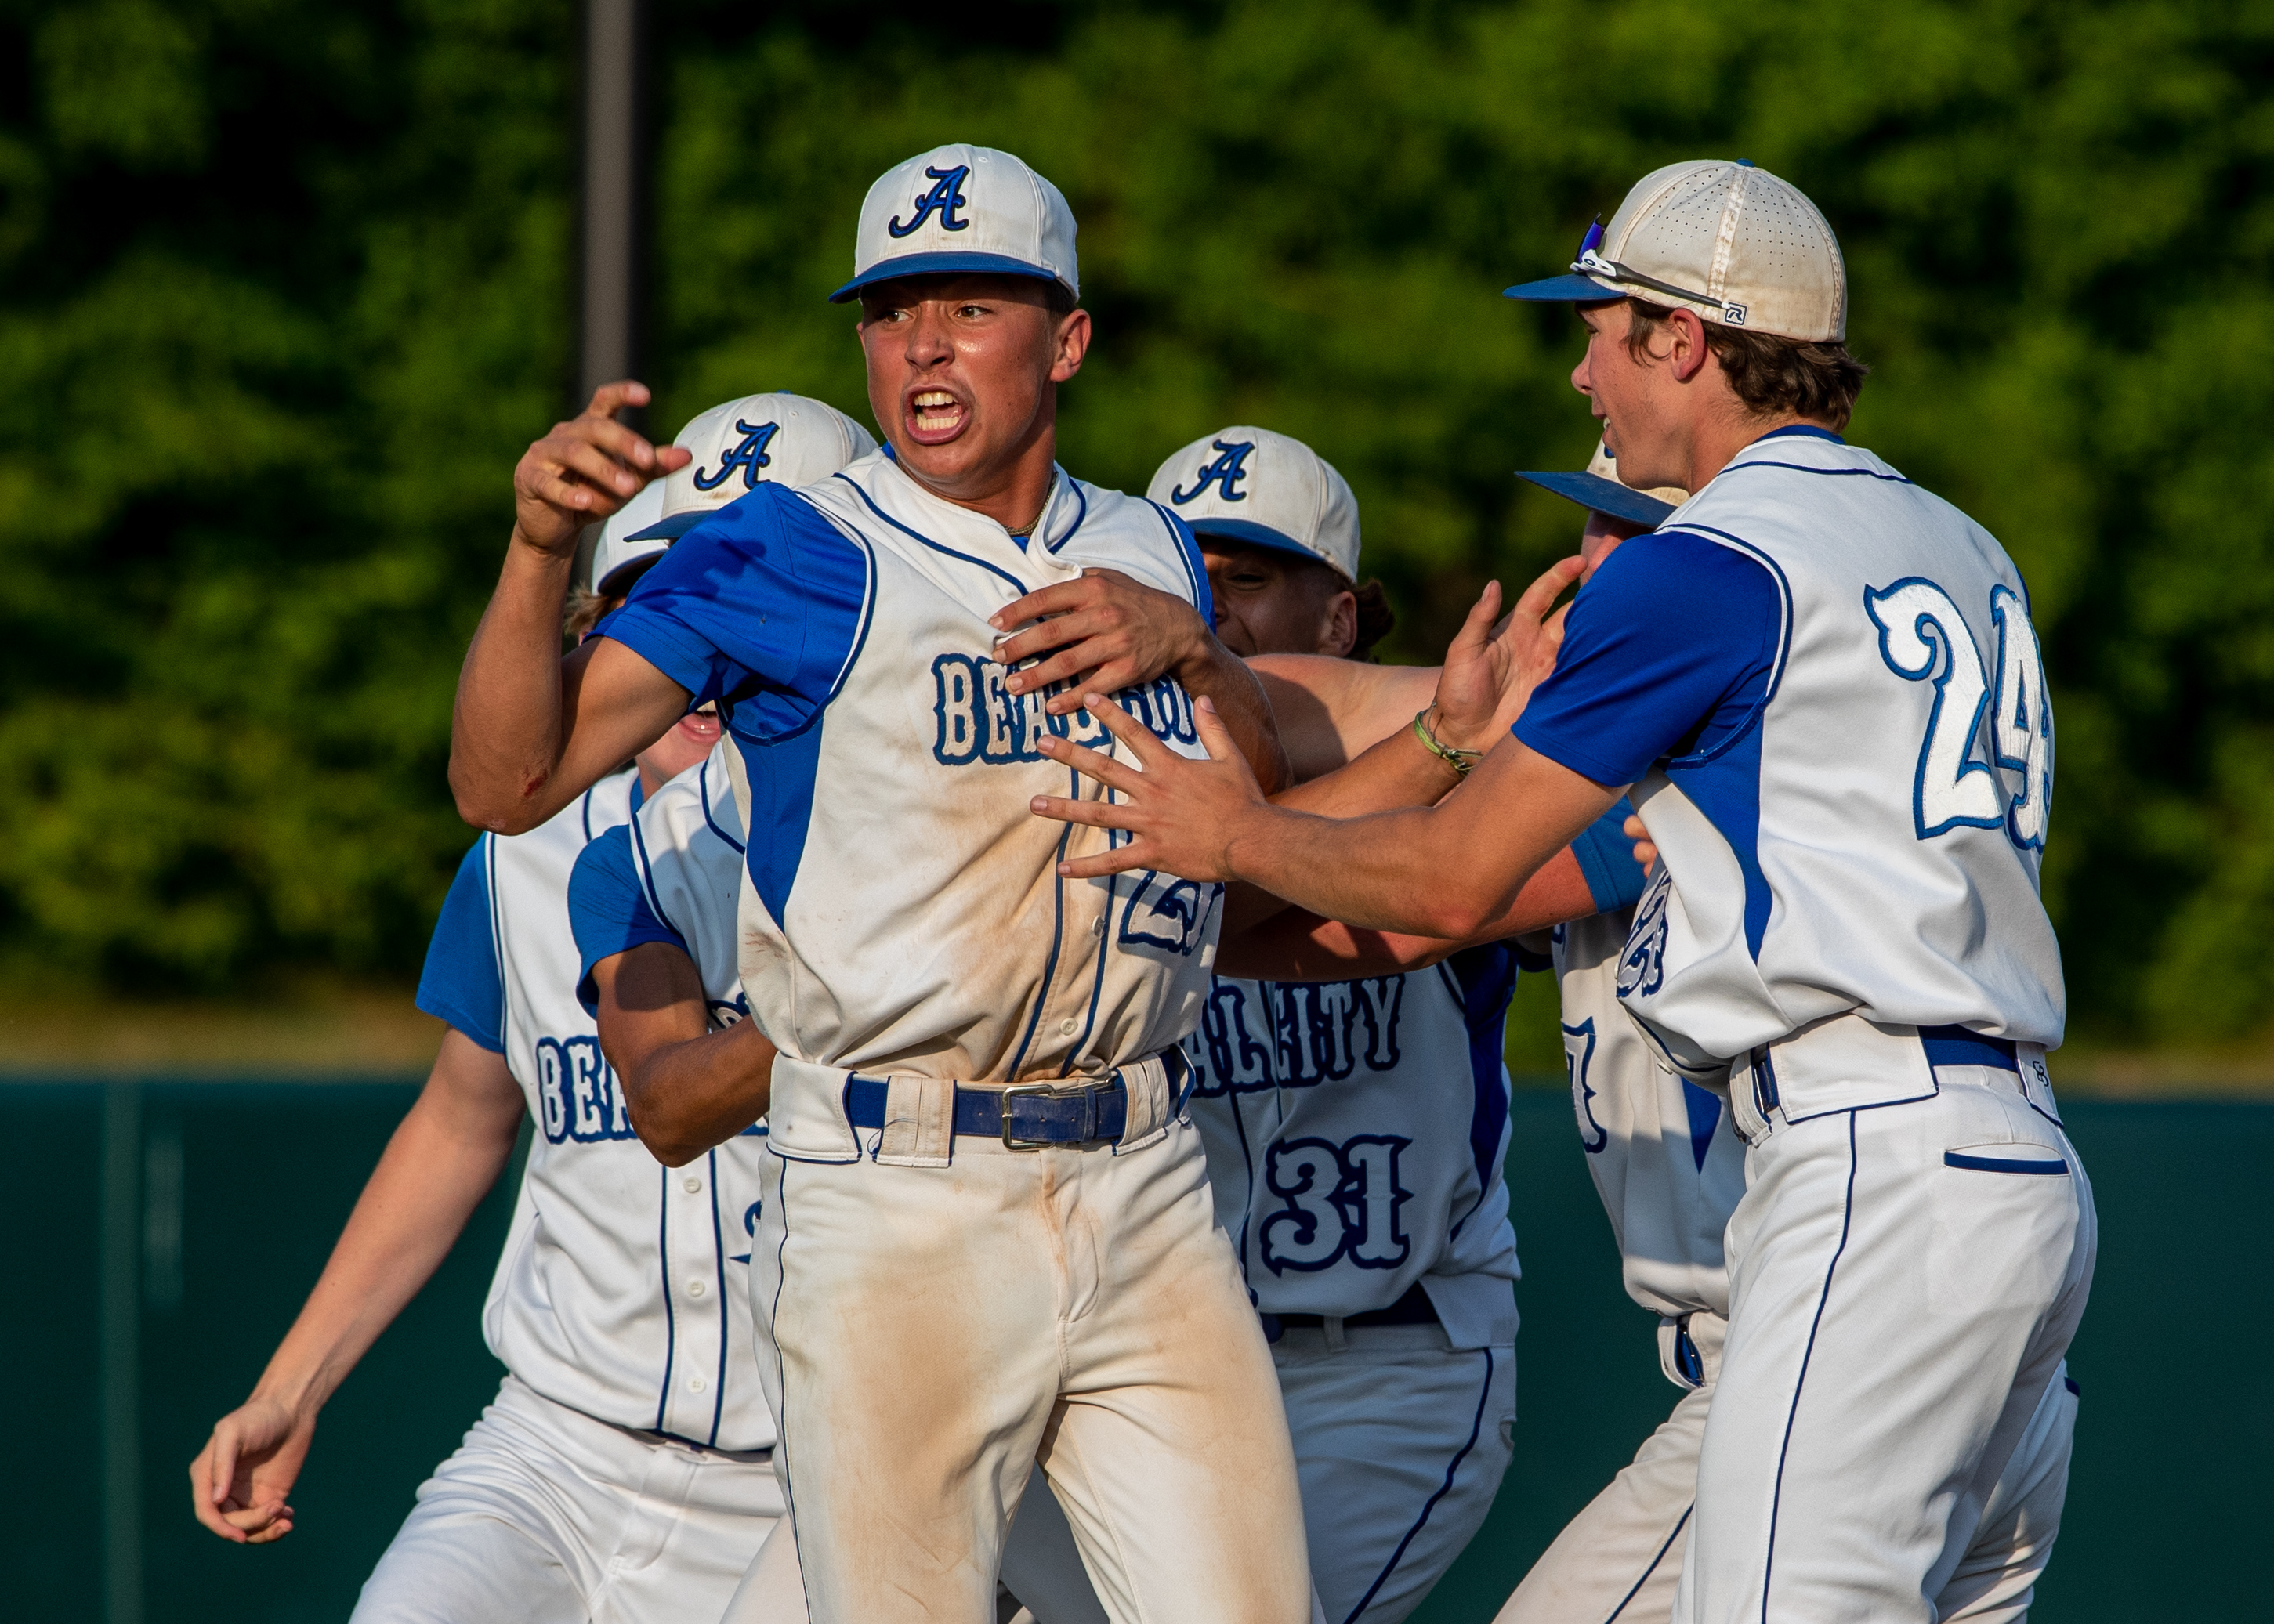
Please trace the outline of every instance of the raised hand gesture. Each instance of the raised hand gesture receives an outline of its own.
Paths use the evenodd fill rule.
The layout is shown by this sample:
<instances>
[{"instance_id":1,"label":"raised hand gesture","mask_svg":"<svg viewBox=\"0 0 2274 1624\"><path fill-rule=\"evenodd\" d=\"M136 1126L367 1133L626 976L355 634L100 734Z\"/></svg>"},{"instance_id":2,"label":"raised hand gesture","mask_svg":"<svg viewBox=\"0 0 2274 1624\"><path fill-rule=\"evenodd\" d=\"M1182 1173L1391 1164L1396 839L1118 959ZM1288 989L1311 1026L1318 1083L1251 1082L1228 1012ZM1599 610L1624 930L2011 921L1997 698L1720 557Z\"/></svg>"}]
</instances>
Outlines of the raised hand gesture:
<instances>
[{"instance_id":1,"label":"raised hand gesture","mask_svg":"<svg viewBox=\"0 0 2274 1624\"><path fill-rule=\"evenodd\" d=\"M683 447L657 447L614 418L618 410L645 405L652 396L645 385L629 380L601 385L583 413L559 424L526 450L515 469L516 539L548 554L571 553L583 526L607 519L654 477L684 466L692 457Z\"/></svg>"}]
</instances>

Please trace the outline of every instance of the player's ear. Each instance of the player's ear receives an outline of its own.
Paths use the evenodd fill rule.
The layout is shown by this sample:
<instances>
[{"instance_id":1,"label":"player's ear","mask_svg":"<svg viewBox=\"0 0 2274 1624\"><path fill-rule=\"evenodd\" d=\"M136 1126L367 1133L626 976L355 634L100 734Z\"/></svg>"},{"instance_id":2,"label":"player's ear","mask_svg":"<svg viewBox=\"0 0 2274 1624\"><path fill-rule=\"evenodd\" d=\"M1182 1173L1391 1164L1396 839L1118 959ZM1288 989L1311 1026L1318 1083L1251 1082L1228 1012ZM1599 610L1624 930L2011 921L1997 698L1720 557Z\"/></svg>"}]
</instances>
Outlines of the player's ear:
<instances>
[{"instance_id":1,"label":"player's ear","mask_svg":"<svg viewBox=\"0 0 2274 1624\"><path fill-rule=\"evenodd\" d=\"M1092 329L1089 313L1085 310L1077 308L1056 320L1050 379L1055 383L1068 381L1079 372L1091 339Z\"/></svg>"}]
</instances>

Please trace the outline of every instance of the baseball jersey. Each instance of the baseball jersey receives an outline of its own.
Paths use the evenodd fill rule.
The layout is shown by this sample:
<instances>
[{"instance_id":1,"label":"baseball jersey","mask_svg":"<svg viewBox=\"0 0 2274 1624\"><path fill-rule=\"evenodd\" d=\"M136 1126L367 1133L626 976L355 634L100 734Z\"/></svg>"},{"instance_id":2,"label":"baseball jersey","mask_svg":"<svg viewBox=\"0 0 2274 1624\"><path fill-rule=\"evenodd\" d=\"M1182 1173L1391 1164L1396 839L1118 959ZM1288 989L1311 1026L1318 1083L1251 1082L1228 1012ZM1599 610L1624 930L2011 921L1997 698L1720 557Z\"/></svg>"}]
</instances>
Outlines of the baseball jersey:
<instances>
[{"instance_id":1,"label":"baseball jersey","mask_svg":"<svg viewBox=\"0 0 2274 1624\"><path fill-rule=\"evenodd\" d=\"M1624 1288L1637 1304L1672 1319L1701 1310L1727 1317L1729 1296L1722 1240L1729 1216L1745 1190L1744 1145L1721 1094L1668 1070L1618 1002L1617 982L1623 951L1635 915L1631 906L1555 927L1551 951L1560 993L1561 1028L1580 1143L1620 1250Z\"/></svg>"},{"instance_id":2,"label":"baseball jersey","mask_svg":"<svg viewBox=\"0 0 2274 1624\"><path fill-rule=\"evenodd\" d=\"M1992 537L1873 455L1818 429L1785 429L1753 442L1656 532L1627 541L1603 563L1574 602L1557 666L1514 729L1527 745L1600 784L1625 784L1664 861L1639 906L1619 976L1620 996L1677 1064L1702 1071L1829 1018L1854 1012L1881 1026L1954 1027L2049 1047L2060 1041L2066 1008L2058 947L2037 891L2052 772L2052 718L2022 580Z\"/></svg>"},{"instance_id":3,"label":"baseball jersey","mask_svg":"<svg viewBox=\"0 0 2274 1624\"><path fill-rule=\"evenodd\" d=\"M1520 1274L1502 1169L1509 1134L1509 1081L1502 1061L1505 1016L1517 974L1511 948L1495 943L1407 974L1313 984L1215 977L1198 1029L1186 1041L1195 1074L1191 1115L1203 1139L1219 1224L1232 1239L1259 1312L1346 1316L1388 1308L1419 1283L1457 1349L1510 1342L1517 1322L1511 1282Z\"/></svg>"},{"instance_id":4,"label":"baseball jersey","mask_svg":"<svg viewBox=\"0 0 2274 1624\"><path fill-rule=\"evenodd\" d=\"M605 779L538 829L516 837L483 836L461 865L431 945L418 1004L503 1058L523 1090L535 1129L508 1237L484 1311L488 1347L521 1381L545 1396L609 1423L728 1450L771 1447L775 1438L748 1340L746 1259L759 1195L758 1139L734 1140L683 1169L663 1169L633 1134L614 1071L600 1052L594 1022L575 996L581 971L568 913L571 868L591 842L626 823L635 805L636 774L628 771Z\"/></svg>"},{"instance_id":5,"label":"baseball jersey","mask_svg":"<svg viewBox=\"0 0 2274 1624\"><path fill-rule=\"evenodd\" d=\"M930 493L881 451L795 492L764 485L684 536L598 632L623 643L727 719L734 798L749 837L740 882L739 959L752 1017L793 1064L977 1081L1103 1075L1174 1044L1196 1020L1213 957L1220 889L1148 872L1089 880L1059 879L1058 860L1106 848L1108 833L1034 817L1030 797L1100 793L1035 748L1045 729L1102 748L1119 747L1088 713L1046 718L1039 694L1009 695L987 617L1029 590L1108 567L1211 613L1204 574L1188 531L1162 508L1058 474L1030 539ZM1171 679L1119 693L1117 702L1182 753L1200 755L1188 695Z\"/></svg>"}]
</instances>

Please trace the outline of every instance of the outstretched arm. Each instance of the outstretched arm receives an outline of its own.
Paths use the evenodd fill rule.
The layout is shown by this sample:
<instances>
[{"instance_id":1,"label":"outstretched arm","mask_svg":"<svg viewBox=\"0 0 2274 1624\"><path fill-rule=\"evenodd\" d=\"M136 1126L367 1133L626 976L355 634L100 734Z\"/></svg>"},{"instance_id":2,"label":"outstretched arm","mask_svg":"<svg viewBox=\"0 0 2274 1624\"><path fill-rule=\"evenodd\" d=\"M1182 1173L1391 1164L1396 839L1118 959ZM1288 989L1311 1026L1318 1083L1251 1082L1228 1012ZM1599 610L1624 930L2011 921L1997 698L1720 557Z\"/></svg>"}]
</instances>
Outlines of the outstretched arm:
<instances>
[{"instance_id":1,"label":"outstretched arm","mask_svg":"<svg viewBox=\"0 0 2274 1624\"><path fill-rule=\"evenodd\" d=\"M221 1419L190 1468L195 1515L215 1534L237 1544L265 1544L280 1538L294 1526L289 1495L306 1455L321 1408L380 1335L437 1269L509 1157L525 1105L503 1058L450 1029L420 1096L390 1139L314 1289L245 1404Z\"/></svg>"},{"instance_id":2,"label":"outstretched arm","mask_svg":"<svg viewBox=\"0 0 2274 1624\"><path fill-rule=\"evenodd\" d=\"M682 1166L742 1132L766 1113L775 1048L748 1019L723 1030L711 1031L703 984L692 958L673 943L650 941L595 962L591 973L599 1001L598 1024L602 1049L623 1084L629 1116L644 1145L666 1166Z\"/></svg>"},{"instance_id":3,"label":"outstretched arm","mask_svg":"<svg viewBox=\"0 0 2274 1624\"><path fill-rule=\"evenodd\" d=\"M1195 607L1180 598L1141 584L1118 571L1089 568L1079 580L1058 583L1017 598L990 620L999 632L1024 627L998 643L994 658L1013 669L1005 680L1007 690L1017 695L1065 683L1068 688L1044 702L1050 714L1071 714L1087 692L1109 695L1169 673L1195 698L1209 698L1257 778L1269 791L1293 781L1269 701L1256 675L1217 640ZM1040 662L1027 671L1014 668L1030 657Z\"/></svg>"},{"instance_id":4,"label":"outstretched arm","mask_svg":"<svg viewBox=\"0 0 2274 1624\"><path fill-rule=\"evenodd\" d=\"M1246 881L1310 912L1364 929L1461 941L1472 940L1506 914L1530 877L1617 799L1624 787L1600 786L1512 740L1493 750L1458 787L1434 805L1341 820L1286 810L1265 800L1210 710L1200 707L1200 731L1210 759L1186 761L1109 703L1091 701L1092 712L1135 754L1142 771L1053 735L1042 742L1043 752L1121 793L1113 803L1036 796L1034 811L1063 821L1122 828L1134 838L1109 853L1058 865L1067 878L1149 868L1193 880Z\"/></svg>"},{"instance_id":5,"label":"outstretched arm","mask_svg":"<svg viewBox=\"0 0 2274 1624\"><path fill-rule=\"evenodd\" d=\"M463 665L454 713L449 778L462 816L477 826L507 834L531 830L655 740L686 710L689 694L629 649L604 640L561 657L561 615L580 529L611 515L651 478L684 464L690 454L674 447L657 447L614 419L615 410L646 403L650 392L636 382L602 386L584 411L530 447L515 470L516 523L499 581Z\"/></svg>"}]
</instances>

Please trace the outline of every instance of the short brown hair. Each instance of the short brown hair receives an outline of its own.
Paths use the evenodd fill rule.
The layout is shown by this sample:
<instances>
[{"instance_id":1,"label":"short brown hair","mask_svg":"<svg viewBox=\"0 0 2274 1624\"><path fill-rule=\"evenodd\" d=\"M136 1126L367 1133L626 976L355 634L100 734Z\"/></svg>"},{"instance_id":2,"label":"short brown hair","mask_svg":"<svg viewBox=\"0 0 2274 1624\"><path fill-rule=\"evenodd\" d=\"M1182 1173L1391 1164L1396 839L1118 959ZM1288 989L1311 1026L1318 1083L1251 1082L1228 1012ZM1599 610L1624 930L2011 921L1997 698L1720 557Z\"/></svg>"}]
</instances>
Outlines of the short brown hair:
<instances>
[{"instance_id":1,"label":"short brown hair","mask_svg":"<svg viewBox=\"0 0 2274 1624\"><path fill-rule=\"evenodd\" d=\"M601 618L623 605L624 593L614 592L604 595L581 585L572 589L564 608L564 634L572 644L582 641Z\"/></svg>"},{"instance_id":2,"label":"short brown hair","mask_svg":"<svg viewBox=\"0 0 2274 1624\"><path fill-rule=\"evenodd\" d=\"M1344 589L1352 590L1356 602L1354 642L1348 658L1366 661L1375 660L1374 647L1389 634L1396 625L1396 613L1389 603L1386 590L1380 578L1371 578L1353 587L1344 582Z\"/></svg>"},{"instance_id":3,"label":"short brown hair","mask_svg":"<svg viewBox=\"0 0 2274 1624\"><path fill-rule=\"evenodd\" d=\"M1741 402L1759 416L1783 413L1830 422L1835 429L1844 430L1870 369L1837 342L1809 342L1751 332L1701 318L1706 342ZM1630 354L1639 362L1646 357L1650 342L1672 312L1667 307L1629 298L1631 320L1626 341Z\"/></svg>"}]
</instances>

